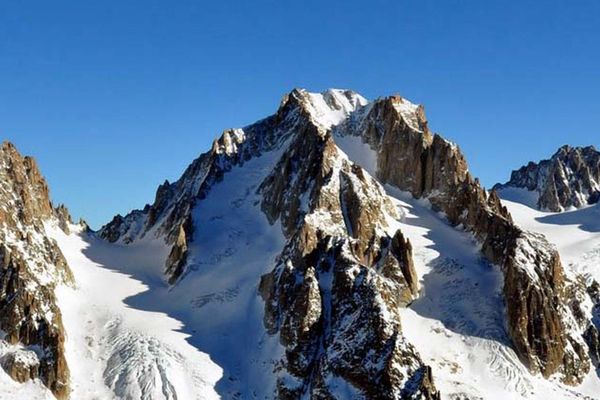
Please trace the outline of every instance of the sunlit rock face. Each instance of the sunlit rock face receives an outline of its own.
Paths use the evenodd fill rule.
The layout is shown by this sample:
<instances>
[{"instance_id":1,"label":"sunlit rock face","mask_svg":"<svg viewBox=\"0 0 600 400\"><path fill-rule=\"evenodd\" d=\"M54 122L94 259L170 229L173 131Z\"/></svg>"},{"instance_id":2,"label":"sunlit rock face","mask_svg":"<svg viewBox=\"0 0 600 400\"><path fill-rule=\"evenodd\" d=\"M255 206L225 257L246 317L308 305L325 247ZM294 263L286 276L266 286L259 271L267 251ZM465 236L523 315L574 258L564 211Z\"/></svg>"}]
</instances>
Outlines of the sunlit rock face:
<instances>
[{"instance_id":1,"label":"sunlit rock face","mask_svg":"<svg viewBox=\"0 0 600 400\"><path fill-rule=\"evenodd\" d=\"M21 156L12 144L5 142L0 149L0 328L4 333L2 340L9 345L18 345L7 350L0 360L0 364L13 379L22 382L38 378L60 399L67 398L69 391L69 370L66 362L64 347L65 336L60 310L57 306L54 290L59 283L72 283L71 272L60 250L54 241L46 236L44 223L51 221L65 227L71 219L64 205L55 209L50 202L48 187L33 158Z\"/></svg>"},{"instance_id":2,"label":"sunlit rock face","mask_svg":"<svg viewBox=\"0 0 600 400\"><path fill-rule=\"evenodd\" d=\"M558 212L571 208L577 208L596 203L600 200L600 153L593 146L583 147L573 147L565 145L558 150L551 158L537 163L531 162L517 170L512 172L510 180L504 184L497 185L497 189L520 188L533 192L536 199L536 207L542 210Z\"/></svg>"},{"instance_id":3,"label":"sunlit rock face","mask_svg":"<svg viewBox=\"0 0 600 400\"><path fill-rule=\"evenodd\" d=\"M429 131L423 108L412 104L397 95L375 101L357 118L351 119L337 128L338 134L360 136L377 155L375 175L381 182L409 192L416 198L426 198L435 210L443 212L451 224L463 227L472 232L482 245L482 252L491 262L500 266L505 276L504 285L509 333L515 350L525 365L534 372L540 372L547 377L556 373L561 374L563 382L578 383L589 370L589 360L581 336L569 328L571 316L564 293L565 279L558 253L543 236L524 232L512 222L512 218L493 190L490 194L470 174L464 157L456 145Z\"/></svg>"}]
</instances>

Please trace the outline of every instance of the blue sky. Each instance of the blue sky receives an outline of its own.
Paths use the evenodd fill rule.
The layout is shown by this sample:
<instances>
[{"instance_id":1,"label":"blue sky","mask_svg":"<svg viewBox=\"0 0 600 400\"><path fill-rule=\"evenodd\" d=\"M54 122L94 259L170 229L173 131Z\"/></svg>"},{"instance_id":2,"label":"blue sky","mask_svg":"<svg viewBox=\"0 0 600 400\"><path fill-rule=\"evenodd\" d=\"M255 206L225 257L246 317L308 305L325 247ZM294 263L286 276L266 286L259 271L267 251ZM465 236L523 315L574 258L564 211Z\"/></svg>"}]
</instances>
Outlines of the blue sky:
<instances>
[{"instance_id":1,"label":"blue sky","mask_svg":"<svg viewBox=\"0 0 600 400\"><path fill-rule=\"evenodd\" d=\"M550 156L560 144L600 145L600 131L597 120L600 115L600 2L595 0L563 1L316 1L96 1L5 1L0 2L0 137L14 142L22 152L36 157L50 183L54 201L66 203L76 217L83 216L96 228L113 216L153 201L156 186L165 179L175 180L191 160L210 147L211 140L225 128L242 126L274 112L282 95L297 86L318 92L329 87L351 88L370 98L396 93L425 105L431 128L458 143L466 154L472 171L487 186L507 178L511 170L530 160Z\"/></svg>"}]
</instances>

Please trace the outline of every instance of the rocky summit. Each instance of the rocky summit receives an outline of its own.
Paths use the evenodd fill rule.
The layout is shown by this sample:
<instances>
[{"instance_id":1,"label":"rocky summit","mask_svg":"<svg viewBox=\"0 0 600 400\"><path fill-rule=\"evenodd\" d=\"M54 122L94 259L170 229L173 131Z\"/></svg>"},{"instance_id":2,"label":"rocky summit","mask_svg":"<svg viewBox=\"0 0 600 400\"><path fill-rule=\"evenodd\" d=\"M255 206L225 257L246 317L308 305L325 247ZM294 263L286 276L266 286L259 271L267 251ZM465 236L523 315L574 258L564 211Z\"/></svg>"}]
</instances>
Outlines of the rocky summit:
<instances>
[{"instance_id":1,"label":"rocky summit","mask_svg":"<svg viewBox=\"0 0 600 400\"><path fill-rule=\"evenodd\" d=\"M597 203L600 199L600 153L593 146L583 147L573 147L566 145L558 150L550 159L543 160L537 163L532 162L512 172L508 183L495 185L498 190L522 189L531 192L532 201L538 209L556 212L563 211L570 208L580 208L584 206Z\"/></svg>"},{"instance_id":2,"label":"rocky summit","mask_svg":"<svg viewBox=\"0 0 600 400\"><path fill-rule=\"evenodd\" d=\"M503 199L507 187L539 192L539 209L578 207L597 200L598 158L594 148L562 148L551 160L514 172L511 181L488 192L472 174L458 145L431 131L423 108L396 94L371 101L352 91L331 89L319 94L298 88L285 95L274 114L246 127L225 130L208 150L191 163L178 180L159 185L153 203L114 218L96 233L72 223L66 208L51 206L47 186L31 158L22 158L10 143L2 147L2 291L0 295L0 328L5 332L1 365L12 380L39 382L59 398L180 399L377 399L388 400L593 398L600 385L596 371L600 354L598 278L590 267L599 258L600 238L586 238L586 258L574 258L551 228L553 221L535 222L536 211Z\"/></svg>"}]
</instances>

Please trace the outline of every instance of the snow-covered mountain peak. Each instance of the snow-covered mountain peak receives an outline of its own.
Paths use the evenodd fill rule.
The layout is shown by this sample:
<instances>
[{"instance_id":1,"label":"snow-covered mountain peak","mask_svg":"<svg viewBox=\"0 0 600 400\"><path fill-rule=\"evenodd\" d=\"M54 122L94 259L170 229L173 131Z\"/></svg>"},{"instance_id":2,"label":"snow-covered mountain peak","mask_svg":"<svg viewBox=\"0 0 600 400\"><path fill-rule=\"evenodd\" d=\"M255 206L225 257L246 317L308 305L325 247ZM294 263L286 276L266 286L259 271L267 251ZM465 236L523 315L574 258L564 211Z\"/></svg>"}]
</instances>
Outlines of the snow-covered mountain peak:
<instances>
[{"instance_id":1,"label":"snow-covered mountain peak","mask_svg":"<svg viewBox=\"0 0 600 400\"><path fill-rule=\"evenodd\" d=\"M425 120L423 106L416 104L399 95L395 95L379 98L371 102L359 94L351 90L339 89L329 89L321 93L311 92L304 89L294 89L290 94L286 95L285 99L292 97L297 99L304 110L306 110L316 124L326 130L341 124L349 118L354 112L359 111L365 107L377 103L389 102L401 118L413 129L417 131L422 131L421 121Z\"/></svg>"},{"instance_id":2,"label":"snow-covered mountain peak","mask_svg":"<svg viewBox=\"0 0 600 400\"><path fill-rule=\"evenodd\" d=\"M399 95L395 95L390 97L391 102L396 110L408 125L415 130L420 131L419 120L420 117L424 118L424 111L423 106L415 104L404 98Z\"/></svg>"},{"instance_id":3,"label":"snow-covered mountain peak","mask_svg":"<svg viewBox=\"0 0 600 400\"><path fill-rule=\"evenodd\" d=\"M344 121L351 113L368 104L368 100L359 94L351 90L337 89L329 89L320 93L310 92L304 89L295 89L284 98L294 98L311 117L314 123L326 130Z\"/></svg>"},{"instance_id":4,"label":"snow-covered mountain peak","mask_svg":"<svg viewBox=\"0 0 600 400\"><path fill-rule=\"evenodd\" d=\"M499 345L507 354L501 363L523 363L521 377L529 377L527 370L547 376L557 374L564 382L579 383L589 367L580 335L568 326L570 312L564 309L562 265L557 251L541 236L529 235L516 226L494 192L488 193L469 172L465 158L456 145L429 131L423 107L398 96L383 97L369 103L355 92L335 89L316 94L297 88L285 96L276 114L243 128L224 131L211 150L192 162L178 181L159 186L154 204L109 222L99 234L109 241L138 247L158 238L166 245L165 272L171 289L201 291L203 304L218 312L230 301L245 309L255 302L256 279L261 274L259 290L265 305L261 317L270 335L278 335L280 344L275 384L268 384L280 398L296 398L317 393L347 393L339 398L373 398L373 382L385 376L387 398L406 398L407 379L420 381L421 398L438 399L429 368L416 350L403 337L397 311L418 297L417 262L426 264L438 275L423 236L405 236L400 226L409 229L410 221L401 222L405 209L395 210L403 193L414 199L422 199L429 211L445 213L431 233L431 241L445 240L435 232L441 224L460 227L470 233L469 248L475 254L466 265L492 263L504 285L498 296L506 302L507 312L496 310L502 322L489 328L498 331ZM250 374L246 369L239 370L214 342L205 342L208 354L214 353L225 374L234 373L222 394L243 386ZM236 320L223 316L223 327L236 327ZM457 253L444 246L439 249L441 258ZM444 377L449 390L459 394L461 389ZM418 258L413 259L413 240L420 245ZM236 303L239 292L246 296L246 303ZM439 359L433 359L434 369L439 371ZM228 308L225 315L238 315ZM358 349L373 349L369 354Z\"/></svg>"}]
</instances>

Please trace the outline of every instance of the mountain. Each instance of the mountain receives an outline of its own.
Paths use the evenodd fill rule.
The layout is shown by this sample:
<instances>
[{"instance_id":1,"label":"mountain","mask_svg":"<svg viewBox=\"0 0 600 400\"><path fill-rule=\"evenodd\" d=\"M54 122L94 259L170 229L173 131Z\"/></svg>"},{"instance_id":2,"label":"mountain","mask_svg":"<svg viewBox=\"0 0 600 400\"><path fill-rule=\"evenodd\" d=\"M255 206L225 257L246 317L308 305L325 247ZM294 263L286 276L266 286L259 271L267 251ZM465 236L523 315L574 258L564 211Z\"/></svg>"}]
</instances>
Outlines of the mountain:
<instances>
[{"instance_id":1,"label":"mountain","mask_svg":"<svg viewBox=\"0 0 600 400\"><path fill-rule=\"evenodd\" d=\"M239 330L239 312L232 312L225 302L258 312L268 335L277 337L279 344L249 343L260 350L249 356L263 365L272 363L275 381L258 387L250 382L252 362L233 363L227 351L198 335L197 341L230 376L230 382L220 383L222 396L244 396L250 386L255 396L269 398L274 389L278 398L361 398L439 398L436 379L454 396L477 392L487 398L498 389L486 387L466 389L468 383L446 373L446 366L433 356L425 362L421 352L431 353L426 346L415 346L404 332L412 330L401 324L402 314L415 318L408 310L437 314L447 335L467 336L478 345L492 341L498 345L485 351L506 353L502 360L496 360L493 384L525 395L528 391L563 390L535 378L535 374L578 386L590 373L589 348L582 333L592 322L576 316L581 310L569 300L575 284L565 273L558 251L543 235L528 232L516 225L494 191L488 193L470 173L458 146L430 132L423 108L395 95L370 102L352 91L331 90L318 94L295 90L285 96L276 114L249 126L225 131L209 150L192 163L177 182L160 185L153 204L114 219L100 230L99 236L116 245L138 247L155 239L166 245L164 275L173 292L189 290L201 293L201 314L209 316L227 311L216 324L215 331ZM448 276L481 287L481 295L497 299L480 305L459 287L449 288ZM455 304L441 304L426 284L439 287ZM436 258L425 248L415 248L413 243L434 243ZM477 363L488 356L465 349ZM264 299L264 311L257 311L256 292ZM430 224L430 234L416 229L419 223ZM447 311L460 303L459 318ZM518 383L509 378L511 368L518 371ZM241 347L234 340L227 342L232 352ZM422 299L438 304L438 310L423 304ZM257 331L256 315L252 315L251 330ZM406 217L412 210L419 210L415 219ZM468 247L466 254L455 249Z\"/></svg>"},{"instance_id":2,"label":"mountain","mask_svg":"<svg viewBox=\"0 0 600 400\"><path fill-rule=\"evenodd\" d=\"M65 229L71 220L65 207L54 208L50 201L48 187L34 160L20 155L12 144L4 142L0 148L0 266L0 327L2 334L0 345L0 363L5 372L17 382L26 382L38 378L60 399L68 398L69 369L65 357L65 332L54 289L60 284L73 284L73 277L65 259L56 242L46 235L44 224L49 221L54 221Z\"/></svg>"},{"instance_id":3,"label":"mountain","mask_svg":"<svg viewBox=\"0 0 600 400\"><path fill-rule=\"evenodd\" d=\"M7 374L0 374L0 395L8 398L135 399L453 399L597 399L600 387L597 370L600 359L600 277L595 270L600 252L600 230L593 222L597 206L554 215L503 199L505 188L488 191L471 174L459 146L430 131L424 108L396 95L369 101L353 91L332 89L316 94L298 88L284 96L275 114L243 128L225 130L208 151L192 162L177 181L160 184L153 202L124 216L117 215L97 232L72 222L65 207L52 207L47 186L31 158L21 158L11 144L3 145L1 243L12 250L3 257L0 327L5 333L0 361Z\"/></svg>"},{"instance_id":4,"label":"mountain","mask_svg":"<svg viewBox=\"0 0 600 400\"><path fill-rule=\"evenodd\" d=\"M510 180L504 184L496 185L496 189L504 191L504 196L523 201L533 205L539 209L557 212L572 208L579 208L589 204L596 204L600 199L600 153L593 146L583 147L573 147L566 145L558 150L550 159L541 161L537 163L532 162L512 172ZM525 189L520 191L514 189Z\"/></svg>"},{"instance_id":5,"label":"mountain","mask_svg":"<svg viewBox=\"0 0 600 400\"><path fill-rule=\"evenodd\" d=\"M241 130L227 130L213 145L212 150L196 159L177 182L159 187L154 204L123 218L118 216L100 231L101 236L113 242L134 243L150 235L163 237L171 247L165 268L169 283L175 283L193 269L202 267L203 259L224 258L239 250L227 247L222 253L207 257L193 247L195 241L202 249L206 235L223 236L218 248L229 242L248 241L240 262L247 263L254 258L262 265L262 272L254 276L246 289L256 294L256 285L265 301L264 323L268 333L279 336L284 352L279 361L276 388L279 398L296 398L304 393L314 396L331 396L338 392L358 390L387 398L438 398L429 369L401 334L398 307L411 301L417 293L417 284L410 254L410 245L398 230L389 229L387 219L399 216L382 187L360 167L352 163L335 145L327 127L367 102L353 92L331 91L321 96L295 90L287 96L275 115ZM245 231L256 228L243 220L258 218L271 225L277 225L279 246L274 262L265 257L268 252L255 245L262 233L257 228L254 237L247 237ZM312 113L327 112L320 120L315 120ZM233 278L230 289L240 288ZM350 338L355 343L347 349Z\"/></svg>"}]
</instances>

